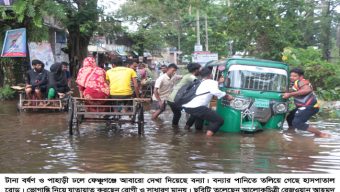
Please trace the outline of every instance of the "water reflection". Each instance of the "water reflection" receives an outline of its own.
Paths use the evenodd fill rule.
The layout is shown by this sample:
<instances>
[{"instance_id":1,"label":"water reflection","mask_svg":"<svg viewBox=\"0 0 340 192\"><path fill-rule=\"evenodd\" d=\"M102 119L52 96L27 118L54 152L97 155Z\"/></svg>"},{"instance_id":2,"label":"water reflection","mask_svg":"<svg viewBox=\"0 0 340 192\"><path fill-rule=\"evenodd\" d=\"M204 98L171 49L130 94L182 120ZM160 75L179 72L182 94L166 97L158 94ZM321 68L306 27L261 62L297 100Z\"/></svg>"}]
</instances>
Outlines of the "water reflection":
<instances>
[{"instance_id":1,"label":"water reflection","mask_svg":"<svg viewBox=\"0 0 340 192\"><path fill-rule=\"evenodd\" d=\"M218 133L214 138L206 138L204 132L194 130L188 131L183 129L185 121L182 117L180 128L172 128L170 120L164 120L172 116L170 112L164 113L161 117L162 121L154 122L150 121L150 113L146 112L146 118L145 135L138 136L136 126L127 124L115 129L106 128L104 124L81 124L79 135L69 136L66 123L66 113L17 113L15 109L15 102L0 103L0 132L0 164L1 172L37 172L66 172L137 173L232 173L240 172L245 173L331 173L340 172L340 120L324 118L311 122L323 130L332 133L332 138L314 138L311 134L302 132L292 133L284 131L267 131L255 134L232 134Z\"/></svg>"}]
</instances>

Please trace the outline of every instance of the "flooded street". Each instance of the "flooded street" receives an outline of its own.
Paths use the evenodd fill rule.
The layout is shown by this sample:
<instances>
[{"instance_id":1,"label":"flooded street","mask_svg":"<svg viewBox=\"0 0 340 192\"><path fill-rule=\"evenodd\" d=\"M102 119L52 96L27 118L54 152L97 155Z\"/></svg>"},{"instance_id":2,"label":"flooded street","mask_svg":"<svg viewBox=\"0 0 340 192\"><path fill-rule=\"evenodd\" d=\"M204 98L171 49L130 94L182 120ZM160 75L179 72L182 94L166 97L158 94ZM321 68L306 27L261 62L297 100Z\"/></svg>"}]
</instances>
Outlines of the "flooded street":
<instances>
[{"instance_id":1,"label":"flooded street","mask_svg":"<svg viewBox=\"0 0 340 192\"><path fill-rule=\"evenodd\" d=\"M268 131L255 134L237 134L219 133L211 138L206 138L204 132L192 130L192 131L183 130L185 118L181 118L181 125L179 129L171 128L171 121L172 115L170 111L160 116L163 121L154 122L150 120L151 115L147 110L145 114L146 123L144 136L138 136L135 125L126 125L117 130L106 128L104 124L81 124L80 133L70 137L66 121L67 113L16 113L15 101L0 103L0 169L2 173L59 173L86 172L109 173L236 173L240 172L245 173L340 173L340 119L318 118L313 120L321 130L332 134L332 137L327 139L315 138L310 133L287 133L283 131Z\"/></svg>"}]
</instances>

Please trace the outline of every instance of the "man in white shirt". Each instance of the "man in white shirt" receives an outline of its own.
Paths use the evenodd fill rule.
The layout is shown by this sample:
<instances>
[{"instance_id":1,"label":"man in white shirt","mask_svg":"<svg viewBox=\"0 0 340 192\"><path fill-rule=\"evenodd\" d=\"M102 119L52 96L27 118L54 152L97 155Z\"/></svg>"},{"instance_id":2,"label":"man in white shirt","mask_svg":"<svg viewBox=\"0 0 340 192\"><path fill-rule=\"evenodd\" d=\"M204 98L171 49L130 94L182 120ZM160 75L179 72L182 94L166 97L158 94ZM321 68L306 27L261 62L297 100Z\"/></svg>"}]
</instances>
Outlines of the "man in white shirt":
<instances>
[{"instance_id":1,"label":"man in white shirt","mask_svg":"<svg viewBox=\"0 0 340 192\"><path fill-rule=\"evenodd\" d=\"M175 127L179 127L178 126L181 116L182 107L178 107L174 102L176 95L180 88L186 85L191 83L198 78L196 77L198 76L200 71L201 65L197 63L189 63L187 66L189 73L183 76L181 80L176 84L172 90L171 94L169 95L167 104L169 105L173 113L172 125Z\"/></svg>"},{"instance_id":2,"label":"man in white shirt","mask_svg":"<svg viewBox=\"0 0 340 192\"><path fill-rule=\"evenodd\" d=\"M196 95L200 95L194 98L189 102L183 105L186 112L195 117L196 117L196 121L200 121L202 125L204 120L208 121L209 123L208 129L206 135L211 136L218 131L223 124L224 123L224 119L218 115L215 111L211 110L208 106L213 96L215 96L219 99L224 97L229 100L231 100L234 98L232 96L228 95L224 92L219 90L217 81L212 80L212 74L211 69L205 67L200 72L203 80L199 86L196 91ZM190 127L193 125L194 121L188 121L185 127Z\"/></svg>"},{"instance_id":3,"label":"man in white shirt","mask_svg":"<svg viewBox=\"0 0 340 192\"><path fill-rule=\"evenodd\" d=\"M156 80L154 88L154 93L152 98L153 100L153 107L156 111L152 114L152 120L155 120L166 108L166 102L173 89L174 85L183 77L175 74L178 68L175 64L170 64L165 74L162 75Z\"/></svg>"}]
</instances>

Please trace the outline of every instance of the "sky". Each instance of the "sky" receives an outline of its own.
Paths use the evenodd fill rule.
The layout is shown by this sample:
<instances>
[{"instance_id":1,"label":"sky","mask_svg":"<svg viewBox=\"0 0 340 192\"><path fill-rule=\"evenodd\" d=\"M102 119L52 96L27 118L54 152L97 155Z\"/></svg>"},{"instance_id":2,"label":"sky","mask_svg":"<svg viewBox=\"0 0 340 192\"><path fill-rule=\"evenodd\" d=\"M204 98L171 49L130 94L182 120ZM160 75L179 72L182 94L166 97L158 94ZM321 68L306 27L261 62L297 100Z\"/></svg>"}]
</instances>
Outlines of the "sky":
<instances>
[{"instance_id":1,"label":"sky","mask_svg":"<svg viewBox=\"0 0 340 192\"><path fill-rule=\"evenodd\" d=\"M106 14L111 13L118 10L122 4L123 4L127 1L125 0L99 0L98 2L100 6L105 6L104 10Z\"/></svg>"},{"instance_id":2,"label":"sky","mask_svg":"<svg viewBox=\"0 0 340 192\"><path fill-rule=\"evenodd\" d=\"M100 6L104 6L104 12L105 14L109 14L116 11L120 8L120 6L127 2L127 0L98 0L99 7ZM137 31L138 29L137 25L133 23L129 22L122 22L122 26L127 27L128 31L133 32Z\"/></svg>"}]
</instances>

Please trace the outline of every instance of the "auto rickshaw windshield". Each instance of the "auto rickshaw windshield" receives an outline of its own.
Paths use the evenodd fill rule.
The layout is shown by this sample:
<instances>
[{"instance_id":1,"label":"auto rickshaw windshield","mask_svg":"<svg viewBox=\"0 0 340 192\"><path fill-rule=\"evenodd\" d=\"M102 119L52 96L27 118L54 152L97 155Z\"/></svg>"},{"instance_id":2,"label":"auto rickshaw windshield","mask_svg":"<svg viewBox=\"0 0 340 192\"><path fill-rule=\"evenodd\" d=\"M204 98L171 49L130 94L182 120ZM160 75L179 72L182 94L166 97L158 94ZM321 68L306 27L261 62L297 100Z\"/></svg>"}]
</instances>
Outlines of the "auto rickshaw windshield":
<instances>
[{"instance_id":1,"label":"auto rickshaw windshield","mask_svg":"<svg viewBox=\"0 0 340 192\"><path fill-rule=\"evenodd\" d=\"M253 90L264 91L285 92L287 88L288 78L288 74L286 70L277 68L263 67L257 66L235 65L231 65L228 71L226 82L227 80L226 86L232 88L236 88Z\"/></svg>"}]
</instances>

